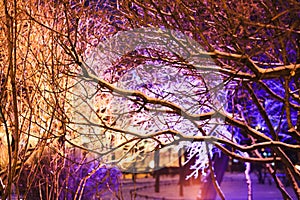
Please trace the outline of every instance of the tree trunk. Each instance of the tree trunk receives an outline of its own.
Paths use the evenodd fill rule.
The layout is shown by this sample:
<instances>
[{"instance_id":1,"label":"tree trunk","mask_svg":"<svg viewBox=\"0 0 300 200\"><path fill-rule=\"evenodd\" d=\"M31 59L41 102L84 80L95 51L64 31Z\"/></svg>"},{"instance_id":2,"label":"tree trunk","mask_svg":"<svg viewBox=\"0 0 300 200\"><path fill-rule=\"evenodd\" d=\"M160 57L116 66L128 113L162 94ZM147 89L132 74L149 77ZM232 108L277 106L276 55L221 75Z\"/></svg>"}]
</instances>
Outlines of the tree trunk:
<instances>
[{"instance_id":1,"label":"tree trunk","mask_svg":"<svg viewBox=\"0 0 300 200\"><path fill-rule=\"evenodd\" d=\"M205 181L200 184L200 189L198 197L197 195L197 200L214 200L216 197L216 189L215 189L210 175L207 175ZM215 176L218 183L221 184L223 177L228 165L229 157L222 152L221 155L222 156L216 155L215 154L213 161L213 165L215 173Z\"/></svg>"},{"instance_id":2,"label":"tree trunk","mask_svg":"<svg viewBox=\"0 0 300 200\"><path fill-rule=\"evenodd\" d=\"M155 192L158 193L159 193L160 189L160 176L159 161L160 158L159 153L160 153L158 149L157 151L156 149L154 157L155 163L155 171L156 169L155 174Z\"/></svg>"},{"instance_id":3,"label":"tree trunk","mask_svg":"<svg viewBox=\"0 0 300 200\"><path fill-rule=\"evenodd\" d=\"M184 176L184 167L182 165L182 156L183 158L182 153L183 149L180 148L178 153L179 163L179 183L180 187L179 194L181 196L183 196L183 192Z\"/></svg>"}]
</instances>

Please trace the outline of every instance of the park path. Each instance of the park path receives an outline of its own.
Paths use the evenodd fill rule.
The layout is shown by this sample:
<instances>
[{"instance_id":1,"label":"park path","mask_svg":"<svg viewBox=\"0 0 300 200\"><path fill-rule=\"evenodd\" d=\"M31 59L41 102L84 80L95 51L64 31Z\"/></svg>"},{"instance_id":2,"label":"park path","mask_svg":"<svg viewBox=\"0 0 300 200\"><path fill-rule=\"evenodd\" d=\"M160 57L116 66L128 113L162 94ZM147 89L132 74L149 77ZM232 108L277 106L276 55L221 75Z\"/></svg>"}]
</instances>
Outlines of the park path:
<instances>
[{"instance_id":1,"label":"park path","mask_svg":"<svg viewBox=\"0 0 300 200\"><path fill-rule=\"evenodd\" d=\"M123 180L123 194L124 200L136 199L137 200L196 200L197 195L199 187L199 184L191 184L183 187L183 192L184 196L180 196L179 193L178 176L169 177L167 176L162 176L160 184L160 192L155 194L154 189L154 178L145 178L137 179L135 184L129 179ZM221 187L227 200L247 200L247 187L245 177L243 173L233 173L227 172L224 177ZM265 184L259 184L257 178L254 174L251 174L252 179L253 195L253 200L281 200L282 197L279 191L271 180L270 178L270 183L268 177ZM287 191L292 194L292 187L287 187ZM135 192L135 197L134 199L130 193ZM107 197L105 200L115 199ZM291 197L296 200L295 194ZM220 200L219 196L216 200Z\"/></svg>"}]
</instances>

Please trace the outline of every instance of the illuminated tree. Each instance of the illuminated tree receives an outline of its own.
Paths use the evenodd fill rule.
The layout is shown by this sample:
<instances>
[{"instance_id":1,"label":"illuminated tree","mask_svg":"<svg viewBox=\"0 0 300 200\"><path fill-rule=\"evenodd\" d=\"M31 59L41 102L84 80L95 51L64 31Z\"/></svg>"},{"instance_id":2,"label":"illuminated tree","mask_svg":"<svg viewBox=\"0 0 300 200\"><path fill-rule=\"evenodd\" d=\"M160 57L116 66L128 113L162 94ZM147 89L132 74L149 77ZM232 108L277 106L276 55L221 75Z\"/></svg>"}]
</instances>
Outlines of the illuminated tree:
<instances>
[{"instance_id":1,"label":"illuminated tree","mask_svg":"<svg viewBox=\"0 0 300 200\"><path fill-rule=\"evenodd\" d=\"M78 3L71 1L34 2L5 1L1 2L1 120L1 131L4 149L1 153L1 165L7 177L3 191L3 199L11 194L13 183L19 195L20 176L29 162L31 169L27 189L34 188L39 172L50 172L56 168L54 178L42 177L42 197L52 198L45 183L51 182L54 198L59 198L64 184L60 182L64 170L76 170L76 165L68 164L67 160L72 160L84 169L84 163L95 162L94 169L98 169L97 162L117 164L125 170L133 170L156 150L162 152L169 147L188 148L190 158L197 156L192 175L207 172L219 195L225 199L214 176L213 163L218 154L211 153L217 149L229 156L245 162L262 163L268 168L284 199L292 199L276 175L280 164L285 166L284 170L299 199L299 172L295 165L297 161L291 155L299 150L300 119L299 114L299 3L295 1L247 1L202 1L86 1ZM203 190L201 198L214 197L213 189L208 185L209 192ZM271 157L263 158L259 152L262 148L270 148ZM240 143L244 139L249 139L251 143L246 146ZM52 160L51 167L45 170L46 163ZM76 191L84 190L78 187Z\"/></svg>"},{"instance_id":2,"label":"illuminated tree","mask_svg":"<svg viewBox=\"0 0 300 200\"><path fill-rule=\"evenodd\" d=\"M119 173L114 168L103 171L103 163L96 160L83 150L77 149L65 143L65 136L73 138L75 134L68 126L69 120L72 116L73 111L69 101L73 98L70 92L74 82L72 76L69 76L69 71L76 71L76 61L67 51L66 46L70 47L76 43L77 33L72 32L76 26L76 16L87 17L92 12L87 12L83 4L69 4L70 2L12 1L1 1L0 7L1 57L0 67L1 87L1 103L0 108L1 124L0 131L1 147L0 178L1 182L0 189L2 199L11 199L13 193L22 198L35 199L50 199L69 198L94 197L101 194L105 190L109 190L111 180L113 186L117 184L115 180L107 178L103 180L104 184L92 185L90 179L99 180L99 174L102 174L103 178L109 176L119 179ZM75 50L79 52L86 47L82 46ZM95 190L93 195L89 194L91 188ZM77 177L71 175L77 172L79 173ZM76 142L81 145L81 140ZM73 5L79 7L73 9Z\"/></svg>"},{"instance_id":3,"label":"illuminated tree","mask_svg":"<svg viewBox=\"0 0 300 200\"><path fill-rule=\"evenodd\" d=\"M246 3L235 1L226 2L222 1L207 1L203 2L187 1L172 2L168 1L119 1L115 4L112 4L115 17L110 18L112 25L116 26L116 30L134 30L141 27L159 27L163 30L172 30L181 32L199 43L209 53L201 52L196 56L211 56L218 67L218 72L222 77L227 90L227 103L226 111L216 112L223 117L233 138L237 135L240 139L249 138L251 143L245 147L237 141L230 138L223 140L212 137L209 141L228 155L244 161L267 163L266 166L274 179L284 198L291 199L276 176L280 163L286 166L285 171L293 186L295 194L299 196L299 187L297 183L299 179L299 172L296 168L297 159L293 158L299 148L299 80L299 3L295 1L283 2L279 1L275 3L270 1L262 2L251 1ZM152 48L151 50L139 50L123 57L123 61L116 60L115 68L110 72L118 78L109 80L113 83L119 80L117 73L122 75L128 73L137 64L157 61L158 65L162 63L193 72L196 66L191 66L187 60L173 54L175 50L169 49L169 54ZM159 104L169 108L179 115L185 117L184 108L179 105L175 107L171 104L167 105L163 102L150 100L139 93L121 91L105 82L95 77L94 82L99 81L101 86L109 89L123 96L139 97L131 99L143 105ZM267 158L262 158L258 151L264 148L270 149L271 157ZM211 113L203 113L197 117L202 120L208 119ZM199 130L198 138L194 136L194 140L205 140L205 135ZM142 91L148 90L152 91L152 85L143 85ZM225 144L232 148L231 152L219 143ZM269 164L278 159L274 167ZM198 77L194 73L190 76ZM181 134L176 131L175 135ZM251 198L251 190L249 194Z\"/></svg>"}]
</instances>

